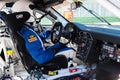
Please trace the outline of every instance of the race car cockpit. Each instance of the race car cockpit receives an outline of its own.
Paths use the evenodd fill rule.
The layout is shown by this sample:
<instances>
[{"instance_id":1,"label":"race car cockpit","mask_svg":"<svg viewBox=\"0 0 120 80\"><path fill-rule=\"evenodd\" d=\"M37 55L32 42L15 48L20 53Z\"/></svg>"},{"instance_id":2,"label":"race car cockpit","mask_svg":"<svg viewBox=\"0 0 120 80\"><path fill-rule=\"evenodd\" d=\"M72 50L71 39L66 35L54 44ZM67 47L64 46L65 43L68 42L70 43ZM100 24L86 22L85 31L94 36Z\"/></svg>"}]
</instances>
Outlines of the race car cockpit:
<instances>
[{"instance_id":1,"label":"race car cockpit","mask_svg":"<svg viewBox=\"0 0 120 80\"><path fill-rule=\"evenodd\" d=\"M37 74L37 76L38 80L40 79L53 80L118 80L120 77L120 41L119 43L120 36L119 29L120 25L113 25L103 18L100 17L95 14L94 11L87 9L80 1L58 0L31 0L29 1L33 3L29 5L29 8L33 11L33 15L32 15L28 12L27 11L15 12L8 14L1 12L2 18L6 25L9 29L9 33L10 33L16 49L17 49L20 56L23 64L25 68L32 77L36 77L35 76L31 74ZM51 41L47 40L50 42L49 46L45 46L44 50L46 50L52 45L59 43L66 46L65 49L58 51L57 52L55 48L52 52L56 52L52 60L50 57L52 54L49 55L49 60L47 62L43 63L39 62L35 56L39 56L38 55L32 55L31 51L35 53L35 49L36 50L44 47L42 47L38 46L32 51L34 45L33 44L31 45L27 42L25 41L33 42L39 39L39 42L35 45L42 44L42 46L46 43L48 43L46 39L41 40L43 37L38 38L39 34L43 34L45 36L43 32L47 30L47 29L50 30L50 37L48 37ZM83 24L80 22L83 18L81 17L79 18L76 17L78 14L77 10L73 11L76 9L81 13L81 8L89 12L88 16L91 14L95 16L98 20L92 17L93 18L87 17L89 18L86 18L93 22L91 23L92 24ZM34 17L35 18L35 22L27 22L30 16ZM49 24L50 22L50 25L41 25L42 21L42 19L45 24ZM29 32L23 32L21 31L26 31L29 29L27 28L31 28ZM26 35L29 35L29 33L33 35L28 37ZM66 11L63 10L64 6L65 6ZM99 25L99 21L103 22ZM47 28L42 29L44 28L42 27L47 26ZM39 61L45 60L45 58L44 57L43 59ZM98 23L97 24L93 24L93 23L94 22ZM48 51L51 53L52 49ZM28 45L32 47L32 48L29 48ZM67 4L71 4L72 5L67 5ZM120 20L118 17L117 20ZM87 21L89 21L85 23L87 23L90 21L86 20ZM25 36L24 33L27 33ZM82 16L86 15L82 14ZM44 19L44 17L46 18L48 19ZM81 18L82 18L80 21L79 19ZM72 15L75 15L75 19L74 16ZM46 20L49 19L48 21ZM35 35L32 34L34 33Z\"/></svg>"},{"instance_id":2,"label":"race car cockpit","mask_svg":"<svg viewBox=\"0 0 120 80\"><path fill-rule=\"evenodd\" d=\"M61 39L62 29L63 27L61 23L60 22L56 22L51 30L51 36L51 40L54 44L53 46L46 48L43 47L43 42L46 39L42 40L48 34L47 32L45 36L45 33L41 33L44 35L40 37L38 37L38 35L31 27L33 26L25 23L28 23L26 22L30 17L30 13L25 11L21 12L18 12L7 14L3 12L1 12L1 18L5 23L7 27L8 27L12 38L16 49L17 49L20 56L23 64L25 68L28 72L29 73L31 73L32 70L33 72L37 70L42 77L41 72L42 74L46 74L53 75L48 71L53 71L68 68L68 62L73 60L75 57L75 50L72 48L66 46L67 43L59 43L60 37ZM38 58L38 51L40 53L41 59L40 57ZM26 35L29 35L28 39L26 41L27 36ZM70 67L74 67L73 63ZM22 30L28 31L27 33ZM36 50L38 50L37 53L36 55ZM24 33L25 33L27 34L24 35ZM28 48L29 45L29 50ZM40 60L36 60L38 59L39 59ZM66 55L67 53L67 57ZM50 57L51 55L51 59ZM56 72L55 74L57 74ZM36 42L37 41L39 42ZM58 55L55 55L56 54ZM62 55L63 54L65 55ZM70 56L71 55L73 56ZM44 62L41 62L42 61Z\"/></svg>"}]
</instances>

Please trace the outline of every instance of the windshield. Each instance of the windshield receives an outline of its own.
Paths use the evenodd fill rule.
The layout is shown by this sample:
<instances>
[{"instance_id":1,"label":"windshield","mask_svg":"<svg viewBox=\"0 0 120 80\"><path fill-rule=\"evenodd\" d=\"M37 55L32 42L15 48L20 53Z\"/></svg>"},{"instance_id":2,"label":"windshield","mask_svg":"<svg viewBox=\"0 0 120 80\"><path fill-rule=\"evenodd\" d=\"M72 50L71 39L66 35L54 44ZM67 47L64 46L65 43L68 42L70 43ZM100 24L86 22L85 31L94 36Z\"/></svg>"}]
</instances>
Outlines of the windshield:
<instances>
[{"instance_id":1,"label":"windshield","mask_svg":"<svg viewBox=\"0 0 120 80\"><path fill-rule=\"evenodd\" d=\"M85 8L81 7L78 8L74 10L71 9L71 3L74 1L72 0L65 0L67 1L63 1L65 2L61 4L53 7L55 10L56 10L68 20L71 22L75 22L83 24L107 24L109 23L105 23L108 22L113 25L120 25L120 15L117 15L118 11L115 15L115 11L113 11L107 8L103 5L102 4L102 3L98 1L100 0L81 0L83 3L83 5ZM112 0L108 0L109 2L107 3L110 3L111 1L111 5L108 6L111 6L116 5L112 8L118 10L120 14L120 5L117 5L118 3L115 5L114 1L112 2ZM95 14L97 17L102 17L99 19L100 18L97 18L93 15L91 13ZM100 20L101 19L104 19L106 20L106 22ZM88 9L88 11L85 9L86 8ZM106 3L108 2L104 3L104 4L108 4Z\"/></svg>"}]
</instances>

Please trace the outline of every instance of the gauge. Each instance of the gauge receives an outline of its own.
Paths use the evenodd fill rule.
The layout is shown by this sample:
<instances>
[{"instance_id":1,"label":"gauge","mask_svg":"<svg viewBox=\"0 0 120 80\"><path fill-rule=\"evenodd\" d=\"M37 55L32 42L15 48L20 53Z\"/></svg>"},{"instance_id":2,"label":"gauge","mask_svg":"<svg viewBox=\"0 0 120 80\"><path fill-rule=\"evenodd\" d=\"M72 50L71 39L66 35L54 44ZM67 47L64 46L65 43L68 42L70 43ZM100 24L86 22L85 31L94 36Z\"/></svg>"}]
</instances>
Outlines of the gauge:
<instances>
[{"instance_id":1,"label":"gauge","mask_svg":"<svg viewBox=\"0 0 120 80\"><path fill-rule=\"evenodd\" d=\"M74 27L72 24L67 24L65 28L66 31L69 32L73 32L74 30L73 26Z\"/></svg>"},{"instance_id":2,"label":"gauge","mask_svg":"<svg viewBox=\"0 0 120 80\"><path fill-rule=\"evenodd\" d=\"M69 32L73 32L74 30L72 26L69 26L68 29Z\"/></svg>"}]
</instances>

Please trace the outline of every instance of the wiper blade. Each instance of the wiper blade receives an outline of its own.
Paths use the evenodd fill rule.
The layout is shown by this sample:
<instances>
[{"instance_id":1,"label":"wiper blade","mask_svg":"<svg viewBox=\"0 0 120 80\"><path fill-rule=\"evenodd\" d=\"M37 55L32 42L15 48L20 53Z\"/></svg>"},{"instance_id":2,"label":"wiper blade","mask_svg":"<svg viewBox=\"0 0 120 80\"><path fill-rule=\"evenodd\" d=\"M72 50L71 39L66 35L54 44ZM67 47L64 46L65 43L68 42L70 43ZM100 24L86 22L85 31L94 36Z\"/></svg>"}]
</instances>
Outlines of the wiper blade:
<instances>
[{"instance_id":1,"label":"wiper blade","mask_svg":"<svg viewBox=\"0 0 120 80\"><path fill-rule=\"evenodd\" d=\"M81 7L83 8L93 15L102 22L104 22L108 24L109 25L111 25L109 22L102 17L100 17L93 11L88 9L84 6L82 5Z\"/></svg>"}]
</instances>

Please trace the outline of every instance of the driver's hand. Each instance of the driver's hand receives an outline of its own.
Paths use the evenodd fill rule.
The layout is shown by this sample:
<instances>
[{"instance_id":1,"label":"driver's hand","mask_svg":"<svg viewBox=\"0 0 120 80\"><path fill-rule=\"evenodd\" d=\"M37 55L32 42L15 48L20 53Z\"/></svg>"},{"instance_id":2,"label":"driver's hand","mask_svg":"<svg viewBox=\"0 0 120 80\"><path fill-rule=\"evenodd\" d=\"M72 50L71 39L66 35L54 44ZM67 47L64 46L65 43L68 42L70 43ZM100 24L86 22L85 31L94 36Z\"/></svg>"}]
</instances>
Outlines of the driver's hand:
<instances>
[{"instance_id":1,"label":"driver's hand","mask_svg":"<svg viewBox=\"0 0 120 80\"><path fill-rule=\"evenodd\" d=\"M43 31L41 34L40 32L40 36L44 38L45 39L47 39L50 35L51 31L50 30L47 30Z\"/></svg>"},{"instance_id":2,"label":"driver's hand","mask_svg":"<svg viewBox=\"0 0 120 80\"><path fill-rule=\"evenodd\" d=\"M46 30L46 34L50 34L51 32L51 30Z\"/></svg>"}]
</instances>

